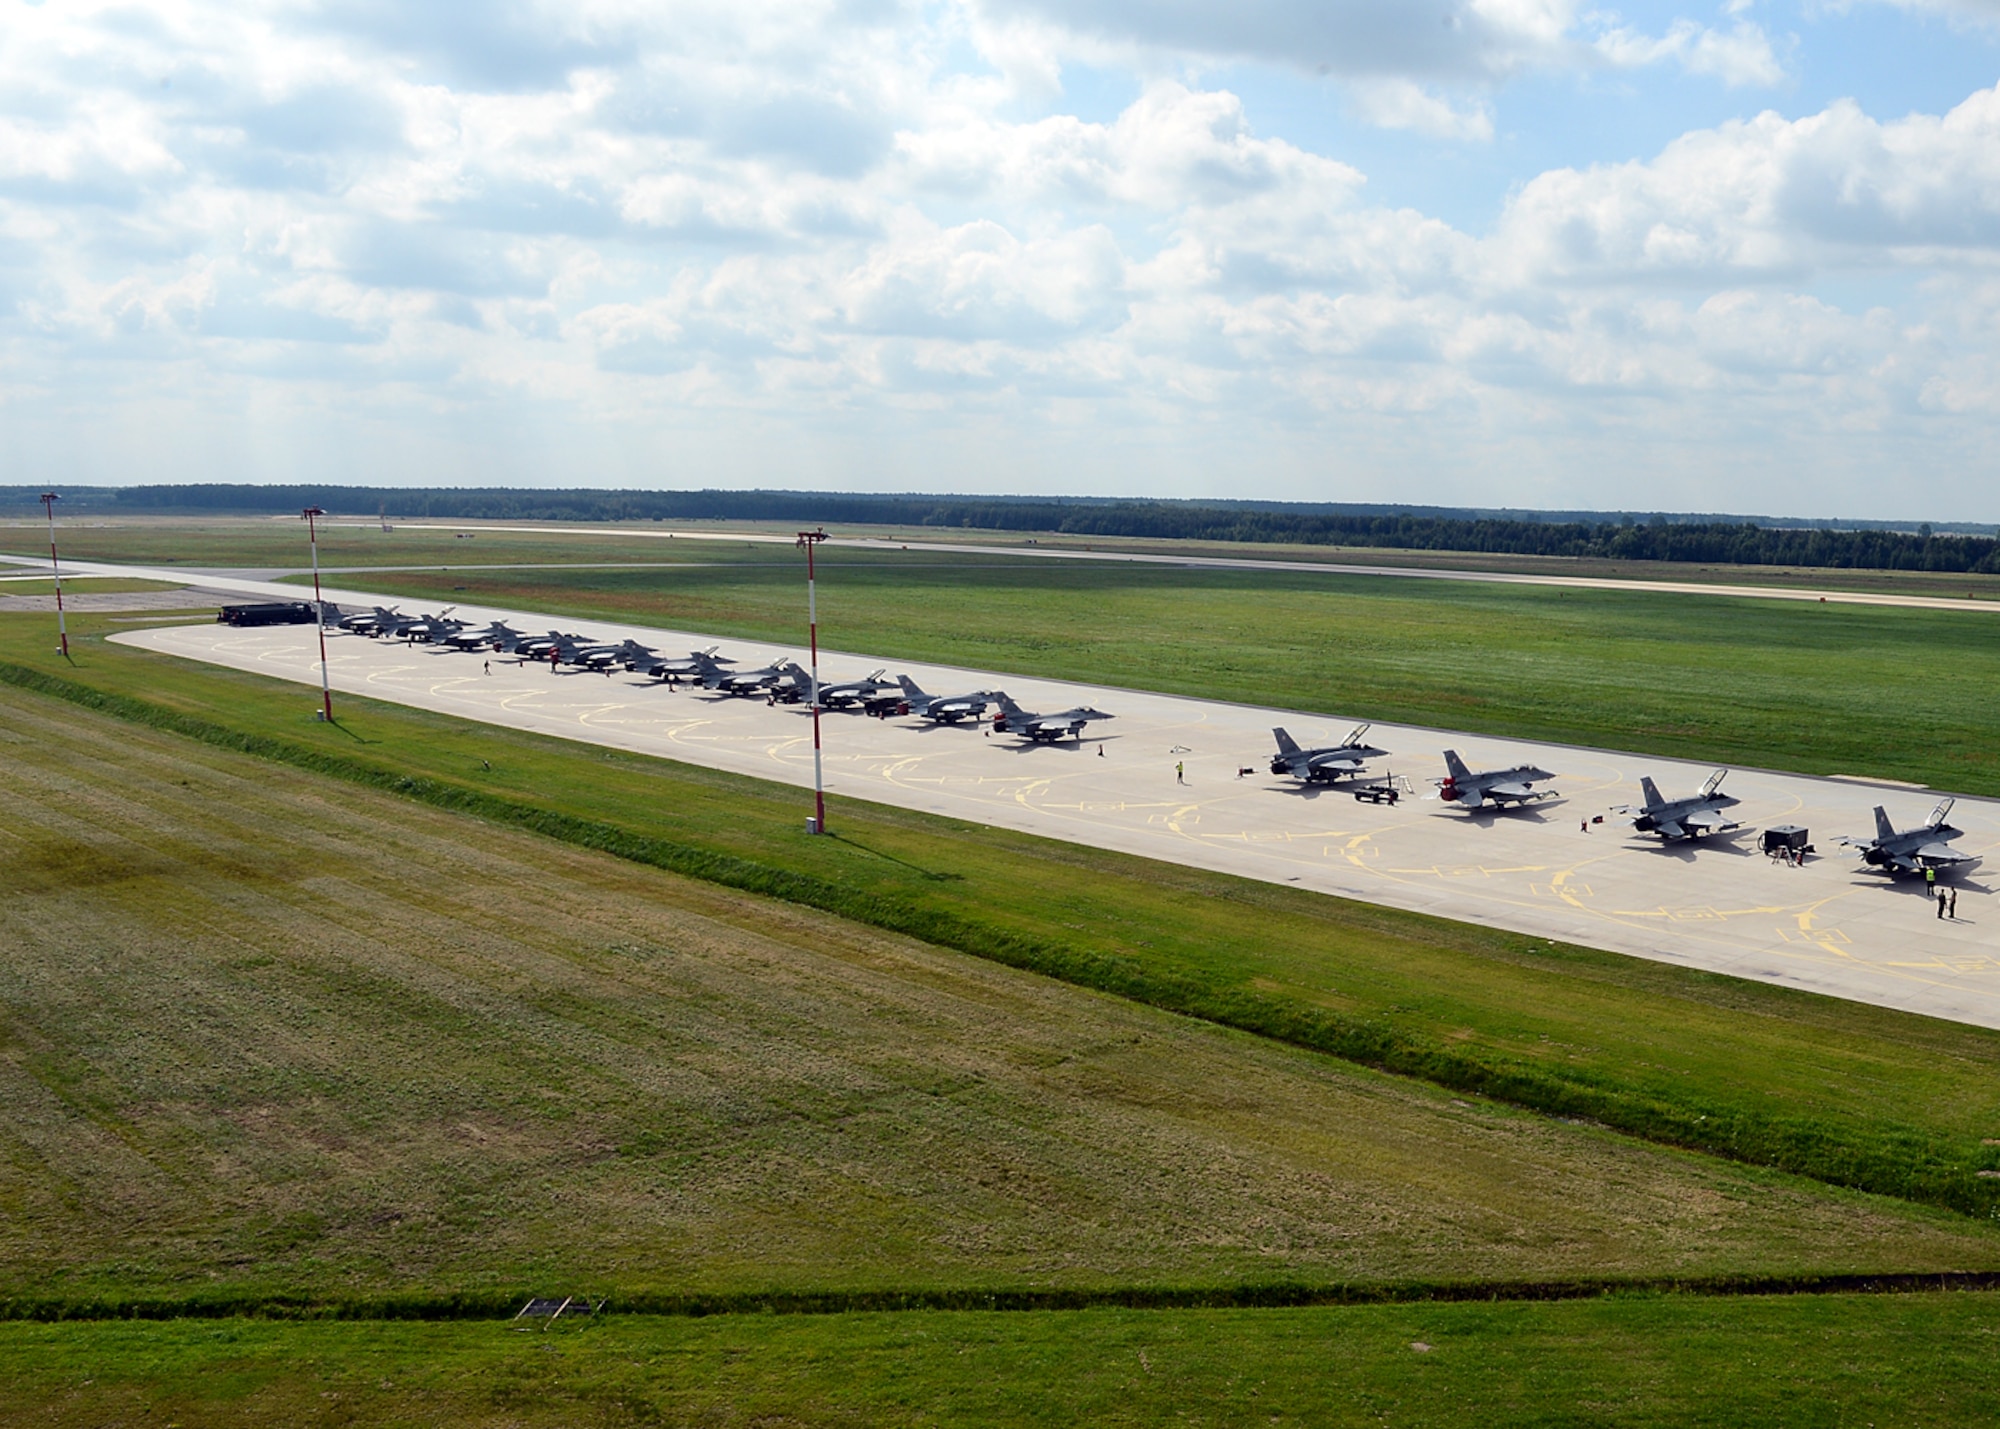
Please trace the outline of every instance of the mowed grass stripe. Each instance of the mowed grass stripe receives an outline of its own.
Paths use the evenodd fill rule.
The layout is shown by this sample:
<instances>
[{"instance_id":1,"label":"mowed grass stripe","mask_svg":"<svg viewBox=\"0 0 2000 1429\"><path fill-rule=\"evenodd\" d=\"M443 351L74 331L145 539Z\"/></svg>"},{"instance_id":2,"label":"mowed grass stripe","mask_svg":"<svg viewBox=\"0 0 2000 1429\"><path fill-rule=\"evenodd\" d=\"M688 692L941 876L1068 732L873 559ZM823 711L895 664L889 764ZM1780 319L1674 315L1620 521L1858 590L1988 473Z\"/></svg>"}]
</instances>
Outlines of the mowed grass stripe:
<instances>
[{"instance_id":1,"label":"mowed grass stripe","mask_svg":"<svg viewBox=\"0 0 2000 1429\"><path fill-rule=\"evenodd\" d=\"M1319 1309L764 1316L668 1319L627 1316L540 1336L491 1325L201 1323L0 1326L0 1374L18 1422L68 1429L116 1423L625 1425L629 1424L955 1426L1307 1423L1326 1426L1605 1425L1683 1429L1685 1425L1990 1424L2000 1417L2000 1383L1990 1371L2000 1324L2000 1295L1937 1294L1886 1299L1837 1295L1756 1302L1625 1296L1556 1305L1408 1305Z\"/></svg>"},{"instance_id":2,"label":"mowed grass stripe","mask_svg":"<svg viewBox=\"0 0 2000 1429\"><path fill-rule=\"evenodd\" d=\"M836 1309L870 1305L1267 1302L1389 1294L1565 1294L1617 1284L1824 1285L1861 1277L2000 1271L2000 1230L1943 1212L1659 1147L1443 1092L796 908L291 770L7 689L0 692L0 797L21 816L1 829L0 944L0 1294L24 1313L487 1313L531 1288L604 1294L633 1307Z\"/></svg>"},{"instance_id":3,"label":"mowed grass stripe","mask_svg":"<svg viewBox=\"0 0 2000 1429\"><path fill-rule=\"evenodd\" d=\"M1450 1087L1842 1184L1990 1217L2000 1202L2000 1183L1976 1173L2000 1164L1989 1138L2000 1123L2000 1038L1991 1032L1275 888L862 804L840 804L841 839L798 839L791 791L660 761L608 754L390 706L345 702L374 743L300 721L294 690L274 682L92 644L90 678L176 701L178 710L15 666L6 675L139 720L643 861L816 907L1033 971ZM18 637L6 645L20 659L32 656ZM490 753L494 771L470 772Z\"/></svg>"}]
</instances>

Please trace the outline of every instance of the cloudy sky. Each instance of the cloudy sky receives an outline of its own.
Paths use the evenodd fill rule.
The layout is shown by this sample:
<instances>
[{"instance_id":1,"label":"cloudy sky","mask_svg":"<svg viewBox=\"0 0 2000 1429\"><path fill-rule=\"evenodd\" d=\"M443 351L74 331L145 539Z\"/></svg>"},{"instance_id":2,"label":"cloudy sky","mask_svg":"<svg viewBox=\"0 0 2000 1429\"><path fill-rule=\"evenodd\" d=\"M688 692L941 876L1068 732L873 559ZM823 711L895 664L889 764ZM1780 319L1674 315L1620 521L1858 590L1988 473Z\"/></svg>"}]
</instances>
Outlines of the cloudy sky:
<instances>
[{"instance_id":1,"label":"cloudy sky","mask_svg":"<svg viewBox=\"0 0 2000 1429\"><path fill-rule=\"evenodd\" d=\"M368 483L785 487L1339 499L2000 519L2000 0L1757 0L1596 8L1565 0L391 0L0 0L0 406L10 482L338 480Z\"/></svg>"}]
</instances>

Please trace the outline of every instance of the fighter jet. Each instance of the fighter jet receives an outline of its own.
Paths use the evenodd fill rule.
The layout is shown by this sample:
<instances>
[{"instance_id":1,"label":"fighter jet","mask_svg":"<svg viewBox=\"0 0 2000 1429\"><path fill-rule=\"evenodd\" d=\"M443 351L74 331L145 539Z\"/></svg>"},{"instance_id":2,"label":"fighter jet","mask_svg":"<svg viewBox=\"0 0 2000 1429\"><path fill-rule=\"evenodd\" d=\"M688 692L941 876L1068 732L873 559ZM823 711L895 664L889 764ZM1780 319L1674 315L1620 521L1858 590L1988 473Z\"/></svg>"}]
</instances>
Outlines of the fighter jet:
<instances>
[{"instance_id":1,"label":"fighter jet","mask_svg":"<svg viewBox=\"0 0 2000 1429\"><path fill-rule=\"evenodd\" d=\"M536 661L550 661L552 651L558 651L566 645L580 644L581 637L553 630L542 636L523 636L514 642L513 653L525 660Z\"/></svg>"},{"instance_id":2,"label":"fighter jet","mask_svg":"<svg viewBox=\"0 0 2000 1429\"><path fill-rule=\"evenodd\" d=\"M393 632L414 621L417 618L404 615L396 608L374 607L369 611L345 617L338 622L340 629L373 637Z\"/></svg>"},{"instance_id":3,"label":"fighter jet","mask_svg":"<svg viewBox=\"0 0 2000 1429\"><path fill-rule=\"evenodd\" d=\"M922 691L909 676L899 676L897 682L910 714L940 724L955 724L965 719L980 717L994 700L1007 698L1003 692L979 692L953 697L934 696Z\"/></svg>"},{"instance_id":4,"label":"fighter jet","mask_svg":"<svg viewBox=\"0 0 2000 1429\"><path fill-rule=\"evenodd\" d=\"M768 696L774 703L795 704L805 701L811 693L812 677L809 670L790 660L781 663L778 676L766 683L765 688Z\"/></svg>"},{"instance_id":5,"label":"fighter jet","mask_svg":"<svg viewBox=\"0 0 2000 1429\"><path fill-rule=\"evenodd\" d=\"M736 663L732 658L718 656L714 653L719 647L711 646L707 650L690 652L687 657L659 661L641 666L645 673L660 680L677 679L698 680L705 672Z\"/></svg>"},{"instance_id":6,"label":"fighter jet","mask_svg":"<svg viewBox=\"0 0 2000 1429\"><path fill-rule=\"evenodd\" d=\"M1665 800L1650 777L1642 777L1641 785L1645 801L1642 806L1618 805L1613 812L1636 813L1632 826L1641 833L1656 833L1664 841L1691 839L1739 828L1740 823L1722 817L1719 811L1740 803L1738 799L1718 792L1727 770L1719 768L1705 782L1695 796L1676 800Z\"/></svg>"},{"instance_id":7,"label":"fighter jet","mask_svg":"<svg viewBox=\"0 0 2000 1429\"><path fill-rule=\"evenodd\" d=\"M782 660L755 670L733 672L721 669L717 664L703 671L700 682L707 688L732 696L746 696L765 693L768 687L783 677L790 662Z\"/></svg>"},{"instance_id":8,"label":"fighter jet","mask_svg":"<svg viewBox=\"0 0 2000 1429\"><path fill-rule=\"evenodd\" d=\"M819 695L821 707L829 709L838 709L853 706L865 706L882 693L898 689L896 683L885 679L886 671L880 668L863 679L831 684L822 682Z\"/></svg>"},{"instance_id":9,"label":"fighter jet","mask_svg":"<svg viewBox=\"0 0 2000 1429\"><path fill-rule=\"evenodd\" d=\"M998 697L1001 708L993 723L994 732L1024 737L1033 742L1055 742L1067 736L1079 738L1086 723L1110 719L1114 716L1089 707L1080 707L1054 714L1042 715L1024 711L1010 698L1001 693Z\"/></svg>"},{"instance_id":10,"label":"fighter jet","mask_svg":"<svg viewBox=\"0 0 2000 1429\"><path fill-rule=\"evenodd\" d=\"M1308 783L1333 783L1341 778L1359 774L1366 759L1384 757L1389 752L1364 743L1363 738L1371 726L1365 723L1358 726L1338 745L1312 749L1302 749L1283 727L1273 728L1278 748L1270 763L1270 772L1274 775L1294 777Z\"/></svg>"},{"instance_id":11,"label":"fighter jet","mask_svg":"<svg viewBox=\"0 0 2000 1429\"><path fill-rule=\"evenodd\" d=\"M1875 839L1843 838L1839 842L1860 849L1864 862L1891 874L1920 873L1927 869L1948 869L1978 862L1977 856L1956 852L1947 846L1964 832L1945 822L1955 800L1947 798L1936 807L1922 826L1899 832L1894 829L1882 805L1874 809L1877 833Z\"/></svg>"},{"instance_id":12,"label":"fighter jet","mask_svg":"<svg viewBox=\"0 0 2000 1429\"><path fill-rule=\"evenodd\" d=\"M466 622L450 619L450 611L456 607L449 607L435 615L427 614L411 619L391 633L410 642L439 642L465 629Z\"/></svg>"},{"instance_id":13,"label":"fighter jet","mask_svg":"<svg viewBox=\"0 0 2000 1429\"><path fill-rule=\"evenodd\" d=\"M1553 779L1555 775L1531 765L1520 765L1507 770L1473 773L1454 750L1447 750L1443 752L1449 776L1437 781L1442 801L1457 803L1468 811L1490 805L1500 807L1554 797L1556 790L1537 790L1534 784Z\"/></svg>"},{"instance_id":14,"label":"fighter jet","mask_svg":"<svg viewBox=\"0 0 2000 1429\"><path fill-rule=\"evenodd\" d=\"M632 639L628 638L619 643L617 647L617 660L629 671L637 671L644 667L650 667L658 661L658 651Z\"/></svg>"},{"instance_id":15,"label":"fighter jet","mask_svg":"<svg viewBox=\"0 0 2000 1429\"><path fill-rule=\"evenodd\" d=\"M481 630L463 628L442 638L439 643L460 650L477 650L489 648L504 648L505 644L518 637L504 622L494 621Z\"/></svg>"}]
</instances>

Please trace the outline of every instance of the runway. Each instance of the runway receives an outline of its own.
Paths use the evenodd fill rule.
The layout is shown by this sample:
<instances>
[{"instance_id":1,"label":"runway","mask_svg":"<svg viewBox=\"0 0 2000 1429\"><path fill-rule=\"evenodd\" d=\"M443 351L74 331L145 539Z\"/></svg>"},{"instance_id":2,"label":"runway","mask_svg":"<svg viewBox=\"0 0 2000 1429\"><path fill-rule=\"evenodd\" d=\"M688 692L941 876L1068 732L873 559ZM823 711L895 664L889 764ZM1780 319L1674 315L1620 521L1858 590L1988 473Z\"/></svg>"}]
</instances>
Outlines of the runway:
<instances>
[{"instance_id":1,"label":"runway","mask_svg":"<svg viewBox=\"0 0 2000 1429\"><path fill-rule=\"evenodd\" d=\"M1351 724L1311 715L895 662L932 692L1004 688L1031 711L1093 704L1116 715L1077 743L1031 747L969 727L935 728L832 711L823 716L828 792L1981 1025L2000 1028L2000 913L1992 908L1986 862L1959 876L1960 919L1939 921L1920 884L1868 871L1836 838L1872 830L1872 806L1882 802L1900 828L1923 821L1937 797L1924 791L1739 768L1727 777L1746 830L1697 845L1664 845L1634 833L1608 808L1638 799L1638 778L1649 773L1669 798L1692 793L1711 769L1678 761L1377 724L1368 738L1394 755L1381 765L1429 793L1445 747L1457 748L1475 769L1533 761L1556 773L1562 798L1509 814L1470 814L1422 797L1379 807L1268 775L1273 725L1284 725L1305 745L1338 742ZM334 689L463 717L811 787L811 721L804 710L665 687L643 676L552 670L476 655L343 634L328 637ZM317 650L310 627L239 630L208 624L122 632L116 642L318 686ZM1991 859L2000 847L2000 802L1960 799L1953 812L1962 850ZM1819 853L1801 869L1774 864L1757 852L1756 826L1805 824ZM716 643L708 636L589 622L586 633L615 640L629 635L672 655ZM894 662L824 651L821 677L830 684ZM798 651L732 640L724 648L750 668ZM549 618L481 608L459 613L541 630Z\"/></svg>"}]
</instances>

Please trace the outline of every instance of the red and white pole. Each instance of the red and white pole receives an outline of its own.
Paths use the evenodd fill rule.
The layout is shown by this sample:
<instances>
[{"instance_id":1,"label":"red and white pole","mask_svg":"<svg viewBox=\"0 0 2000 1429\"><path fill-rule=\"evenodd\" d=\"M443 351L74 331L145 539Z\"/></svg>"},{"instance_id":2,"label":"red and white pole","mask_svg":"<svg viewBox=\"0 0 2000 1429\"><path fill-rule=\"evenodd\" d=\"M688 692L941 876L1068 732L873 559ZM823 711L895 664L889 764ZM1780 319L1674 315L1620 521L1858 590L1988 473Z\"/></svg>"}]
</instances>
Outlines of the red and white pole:
<instances>
[{"instance_id":1,"label":"red and white pole","mask_svg":"<svg viewBox=\"0 0 2000 1429\"><path fill-rule=\"evenodd\" d=\"M820 718L820 685L817 667L815 546L827 538L827 533L822 529L798 534L797 545L807 550L810 671L810 696L813 731L816 814L813 831L820 834L827 833L823 788L823 763Z\"/></svg>"},{"instance_id":2,"label":"red and white pole","mask_svg":"<svg viewBox=\"0 0 2000 1429\"><path fill-rule=\"evenodd\" d=\"M51 564L58 616L60 653L65 659L69 658L66 631L66 617L63 603L60 572L53 515L53 504L60 499L59 495L51 492L42 494L40 498L47 512L51 555Z\"/></svg>"},{"instance_id":3,"label":"red and white pole","mask_svg":"<svg viewBox=\"0 0 2000 1429\"><path fill-rule=\"evenodd\" d=\"M333 722L325 636L325 614L321 594L316 541L316 517L326 514L323 509L313 506L302 510L302 517L308 521L315 595L314 608L321 663L323 703L322 718L328 722Z\"/></svg>"}]
</instances>

